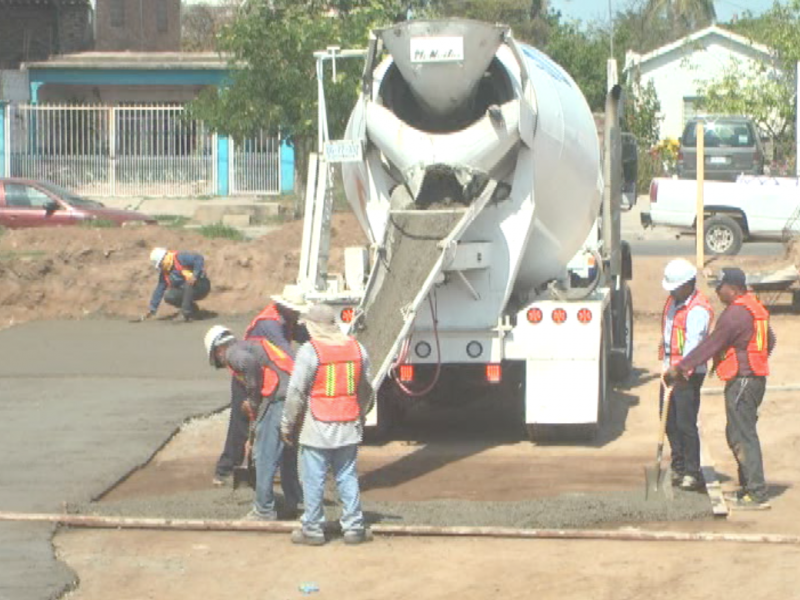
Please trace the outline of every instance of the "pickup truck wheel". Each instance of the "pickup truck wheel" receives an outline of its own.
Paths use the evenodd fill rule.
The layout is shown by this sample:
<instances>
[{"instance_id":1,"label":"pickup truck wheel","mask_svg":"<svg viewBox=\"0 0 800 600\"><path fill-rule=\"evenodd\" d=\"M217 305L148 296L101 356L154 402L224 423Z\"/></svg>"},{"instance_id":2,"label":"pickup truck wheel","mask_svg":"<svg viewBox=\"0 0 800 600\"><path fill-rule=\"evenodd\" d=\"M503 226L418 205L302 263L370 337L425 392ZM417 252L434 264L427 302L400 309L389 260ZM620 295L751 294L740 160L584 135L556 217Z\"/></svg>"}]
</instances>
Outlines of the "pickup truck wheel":
<instances>
[{"instance_id":1,"label":"pickup truck wheel","mask_svg":"<svg viewBox=\"0 0 800 600\"><path fill-rule=\"evenodd\" d=\"M741 227L737 221L730 217L722 215L715 215L705 220L704 226L704 240L705 252L709 254L720 255L736 255L740 250L743 242L744 234Z\"/></svg>"}]
</instances>

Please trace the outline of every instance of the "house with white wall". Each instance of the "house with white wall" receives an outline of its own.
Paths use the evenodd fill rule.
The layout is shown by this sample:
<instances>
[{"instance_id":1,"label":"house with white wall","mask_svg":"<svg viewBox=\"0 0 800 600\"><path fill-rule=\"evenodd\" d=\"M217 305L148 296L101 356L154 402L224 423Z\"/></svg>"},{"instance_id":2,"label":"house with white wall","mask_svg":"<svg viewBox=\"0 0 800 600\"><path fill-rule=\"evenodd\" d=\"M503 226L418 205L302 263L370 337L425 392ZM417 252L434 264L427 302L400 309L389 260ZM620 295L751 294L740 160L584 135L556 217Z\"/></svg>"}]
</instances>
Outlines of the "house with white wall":
<instances>
[{"instance_id":1,"label":"house with white wall","mask_svg":"<svg viewBox=\"0 0 800 600\"><path fill-rule=\"evenodd\" d=\"M718 26L712 25L689 35L679 40L644 54L627 51L623 77L631 78L638 70L642 87L653 82L661 107L660 140L668 137L677 139L681 135L686 122L698 114L697 104L701 82L714 80L722 76L734 63L738 63L741 72L757 72L763 64L771 61L772 52L769 48Z\"/></svg>"}]
</instances>

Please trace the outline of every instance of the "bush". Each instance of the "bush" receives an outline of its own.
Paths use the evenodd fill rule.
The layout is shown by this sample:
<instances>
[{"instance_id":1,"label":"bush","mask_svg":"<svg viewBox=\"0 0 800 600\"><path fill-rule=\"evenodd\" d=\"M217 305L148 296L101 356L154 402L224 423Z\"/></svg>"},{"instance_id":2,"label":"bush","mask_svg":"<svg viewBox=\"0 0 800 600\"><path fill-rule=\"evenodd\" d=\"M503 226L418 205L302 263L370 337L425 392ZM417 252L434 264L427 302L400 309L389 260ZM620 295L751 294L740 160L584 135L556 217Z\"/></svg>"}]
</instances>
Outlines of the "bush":
<instances>
[{"instance_id":1,"label":"bush","mask_svg":"<svg viewBox=\"0 0 800 600\"><path fill-rule=\"evenodd\" d=\"M158 215L154 217L160 225L168 228L177 229L182 228L188 223L190 219L188 217L175 215Z\"/></svg>"},{"instance_id":2,"label":"bush","mask_svg":"<svg viewBox=\"0 0 800 600\"><path fill-rule=\"evenodd\" d=\"M119 224L111 220L103 219L88 219L80 222L80 226L87 228L112 228L119 227Z\"/></svg>"},{"instance_id":3,"label":"bush","mask_svg":"<svg viewBox=\"0 0 800 600\"><path fill-rule=\"evenodd\" d=\"M221 238L236 241L241 241L245 239L244 234L236 228L226 225L221 222L214 223L201 226L198 231L202 235L208 238Z\"/></svg>"},{"instance_id":4,"label":"bush","mask_svg":"<svg viewBox=\"0 0 800 600\"><path fill-rule=\"evenodd\" d=\"M660 155L649 150L639 148L638 162L637 185L637 194L648 194L652 180L657 177L665 176L663 159Z\"/></svg>"}]
</instances>

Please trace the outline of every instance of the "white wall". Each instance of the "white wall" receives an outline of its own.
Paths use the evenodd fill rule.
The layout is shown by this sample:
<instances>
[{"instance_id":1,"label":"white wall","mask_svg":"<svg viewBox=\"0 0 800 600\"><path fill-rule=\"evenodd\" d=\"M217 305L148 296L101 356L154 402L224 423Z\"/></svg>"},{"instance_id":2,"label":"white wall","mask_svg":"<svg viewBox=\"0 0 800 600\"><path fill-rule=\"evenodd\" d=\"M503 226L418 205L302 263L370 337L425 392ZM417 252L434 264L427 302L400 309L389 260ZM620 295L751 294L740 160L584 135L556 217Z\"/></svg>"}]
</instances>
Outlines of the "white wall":
<instances>
[{"instance_id":1,"label":"white wall","mask_svg":"<svg viewBox=\"0 0 800 600\"><path fill-rule=\"evenodd\" d=\"M754 68L766 58L761 52L737 43L717 34L711 34L701 40L688 44L641 64L641 81L643 86L652 80L659 98L663 119L661 125L660 138L670 137L677 138L681 135L684 125L684 98L698 96L698 81L709 81L721 76L734 60L738 61L743 69Z\"/></svg>"}]
</instances>

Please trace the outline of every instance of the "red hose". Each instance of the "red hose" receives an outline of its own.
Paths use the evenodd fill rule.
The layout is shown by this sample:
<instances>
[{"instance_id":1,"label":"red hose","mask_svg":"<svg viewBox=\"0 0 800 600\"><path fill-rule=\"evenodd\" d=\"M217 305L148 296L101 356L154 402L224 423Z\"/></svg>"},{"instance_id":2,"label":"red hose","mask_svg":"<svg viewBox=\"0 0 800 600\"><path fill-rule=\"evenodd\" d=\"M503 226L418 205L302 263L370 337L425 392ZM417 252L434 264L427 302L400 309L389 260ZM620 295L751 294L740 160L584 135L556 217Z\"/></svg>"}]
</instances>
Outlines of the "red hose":
<instances>
[{"instance_id":1,"label":"red hose","mask_svg":"<svg viewBox=\"0 0 800 600\"><path fill-rule=\"evenodd\" d=\"M397 360L392 368L391 375L399 389L409 396L414 397L420 397L425 395L431 391L438 382L441 372L441 357L440 342L438 332L438 325L437 310L433 299L429 294L428 299L432 317L434 337L436 346L437 356L437 360L433 378L431 382L423 389L418 391L412 390L400 381L397 371L399 366L405 363L408 356L411 340L411 335L406 339Z\"/></svg>"}]
</instances>

